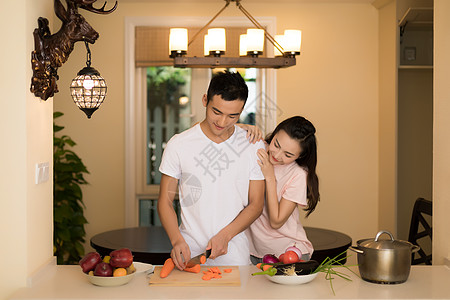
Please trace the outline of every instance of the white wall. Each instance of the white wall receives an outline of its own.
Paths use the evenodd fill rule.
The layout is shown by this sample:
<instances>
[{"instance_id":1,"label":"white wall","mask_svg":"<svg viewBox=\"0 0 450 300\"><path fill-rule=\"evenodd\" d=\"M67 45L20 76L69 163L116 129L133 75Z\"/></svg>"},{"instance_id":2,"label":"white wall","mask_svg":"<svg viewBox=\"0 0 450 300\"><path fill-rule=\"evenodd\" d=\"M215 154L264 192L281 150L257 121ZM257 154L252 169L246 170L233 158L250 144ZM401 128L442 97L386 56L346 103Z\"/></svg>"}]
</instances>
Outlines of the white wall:
<instances>
[{"instance_id":1,"label":"white wall","mask_svg":"<svg viewBox=\"0 0 450 300\"><path fill-rule=\"evenodd\" d=\"M380 212L378 218L378 229L388 229L397 237L396 218L396 181L397 175L396 171L397 147L397 66L396 62L397 36L396 1L387 0L387 1L382 0L375 3L379 13L378 26L379 30L378 34L379 50L379 71L378 75L379 93L378 115L379 125L378 140L379 138L379 169L378 178L379 184L378 211Z\"/></svg>"},{"instance_id":2,"label":"white wall","mask_svg":"<svg viewBox=\"0 0 450 300\"><path fill-rule=\"evenodd\" d=\"M4 298L18 288L26 285L27 277L52 259L52 208L52 179L37 186L34 182L34 169L36 163L49 162L52 169L52 100L40 101L29 91L32 72L30 60L34 43L32 33L37 24L37 18L42 15L53 19L53 0L16 0L14 1L2 1L0 5L0 26L4 43L1 51L2 69L0 81L2 89L1 103L3 112L0 127L2 146L0 150L1 171L0 180L0 198L2 202L0 213L0 238L1 242L0 255L3 259L2 266L7 271L0 274L0 299Z\"/></svg>"},{"instance_id":3,"label":"white wall","mask_svg":"<svg viewBox=\"0 0 450 300\"><path fill-rule=\"evenodd\" d=\"M447 53L450 53L450 37L449 33L450 23L450 1L444 0L434 0L434 22L435 26L434 53L434 115L433 136L434 134L433 147L434 155L433 162L433 264L442 264L445 257L450 260L450 240L448 232L450 225L450 219L447 214L450 210L450 141L450 86L447 79L450 78L450 58Z\"/></svg>"},{"instance_id":4,"label":"white wall","mask_svg":"<svg viewBox=\"0 0 450 300\"><path fill-rule=\"evenodd\" d=\"M277 21L277 32L290 28L299 28L303 30L302 54L297 58L297 66L277 71L277 97L280 113L277 117L279 121L296 114L309 118L317 128L319 155L318 171L320 182L321 201L316 210L303 224L334 229L348 233L354 240L374 236L378 230L378 201L379 197L378 178L379 149L378 132L378 10L368 3L329 3L309 1L289 4L289 8L265 1L260 3L249 2L243 6L255 16L275 16ZM97 15L87 12L82 13L90 23L101 34L98 40L92 47L92 65L101 72L108 84L108 94L105 102L89 121L75 106L70 99L68 86L78 70L84 66L86 53L83 44L77 45L68 62L61 68L59 81L60 93L55 96L54 109L66 113L60 122L66 126L66 132L79 144L74 148L82 158L91 173L87 178L91 185L83 188L87 220L87 240L103 231L124 227L124 61L124 16L211 16L223 6L214 1L185 3L153 2L120 3L117 11L109 15ZM223 16L243 16L237 7L231 6L223 12Z\"/></svg>"}]
</instances>

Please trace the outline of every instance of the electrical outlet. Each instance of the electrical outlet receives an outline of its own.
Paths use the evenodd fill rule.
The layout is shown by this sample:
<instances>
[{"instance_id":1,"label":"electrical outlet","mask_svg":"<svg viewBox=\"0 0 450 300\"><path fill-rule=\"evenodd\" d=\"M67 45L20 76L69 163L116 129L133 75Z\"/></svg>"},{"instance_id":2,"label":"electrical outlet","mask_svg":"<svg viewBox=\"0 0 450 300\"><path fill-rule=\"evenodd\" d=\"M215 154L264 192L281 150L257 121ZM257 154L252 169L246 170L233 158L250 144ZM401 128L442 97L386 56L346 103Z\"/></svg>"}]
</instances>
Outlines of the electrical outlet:
<instances>
[{"instance_id":1,"label":"electrical outlet","mask_svg":"<svg viewBox=\"0 0 450 300\"><path fill-rule=\"evenodd\" d=\"M49 162L43 162L45 163L40 163L36 164L35 175L35 183L38 184L45 182L49 180Z\"/></svg>"}]
</instances>

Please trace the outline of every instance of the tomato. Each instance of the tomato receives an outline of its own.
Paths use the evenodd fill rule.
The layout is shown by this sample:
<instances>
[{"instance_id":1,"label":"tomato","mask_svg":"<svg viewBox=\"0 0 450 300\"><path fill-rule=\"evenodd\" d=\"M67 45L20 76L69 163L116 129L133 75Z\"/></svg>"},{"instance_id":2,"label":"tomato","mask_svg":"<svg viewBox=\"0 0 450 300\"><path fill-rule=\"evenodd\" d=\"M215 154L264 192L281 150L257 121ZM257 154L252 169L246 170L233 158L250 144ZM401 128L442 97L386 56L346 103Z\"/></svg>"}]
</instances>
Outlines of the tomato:
<instances>
[{"instance_id":1,"label":"tomato","mask_svg":"<svg viewBox=\"0 0 450 300\"><path fill-rule=\"evenodd\" d=\"M299 261L299 258L297 254L293 251L289 251L285 252L282 258L282 261L284 264L295 263Z\"/></svg>"},{"instance_id":2,"label":"tomato","mask_svg":"<svg viewBox=\"0 0 450 300\"><path fill-rule=\"evenodd\" d=\"M279 261L283 263L285 262L283 262L284 254L284 253L279 256Z\"/></svg>"}]
</instances>

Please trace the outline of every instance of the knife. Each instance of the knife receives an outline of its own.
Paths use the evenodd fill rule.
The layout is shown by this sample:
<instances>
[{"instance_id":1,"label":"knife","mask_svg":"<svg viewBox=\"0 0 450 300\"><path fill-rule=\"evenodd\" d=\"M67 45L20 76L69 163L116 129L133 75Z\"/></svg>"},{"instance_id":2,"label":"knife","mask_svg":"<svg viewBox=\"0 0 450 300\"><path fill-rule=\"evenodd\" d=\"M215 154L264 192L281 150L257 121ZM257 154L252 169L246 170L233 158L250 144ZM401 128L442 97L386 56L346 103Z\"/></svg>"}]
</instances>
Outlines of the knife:
<instances>
[{"instance_id":1,"label":"knife","mask_svg":"<svg viewBox=\"0 0 450 300\"><path fill-rule=\"evenodd\" d=\"M205 256L206 260L211 254L211 249L207 250L205 252L198 255L192 258L187 262L186 267L189 268L190 268L198 264L201 264L200 259L203 256Z\"/></svg>"}]
</instances>

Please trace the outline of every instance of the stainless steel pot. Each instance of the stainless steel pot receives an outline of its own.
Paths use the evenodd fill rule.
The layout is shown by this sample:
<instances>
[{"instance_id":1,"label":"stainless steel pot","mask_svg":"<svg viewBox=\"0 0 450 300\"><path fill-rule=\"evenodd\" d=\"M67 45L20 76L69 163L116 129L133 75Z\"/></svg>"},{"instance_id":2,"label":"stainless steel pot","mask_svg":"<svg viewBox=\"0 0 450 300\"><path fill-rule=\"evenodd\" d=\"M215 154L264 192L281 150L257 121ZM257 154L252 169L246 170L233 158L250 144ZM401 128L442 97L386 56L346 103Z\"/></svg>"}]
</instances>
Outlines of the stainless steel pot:
<instances>
[{"instance_id":1,"label":"stainless steel pot","mask_svg":"<svg viewBox=\"0 0 450 300\"><path fill-rule=\"evenodd\" d=\"M411 264L411 257L413 252L416 252L421 248L406 241L398 240L394 240L393 235L387 231L380 231L374 239L365 239L357 241L357 247L351 246L348 248L357 253L359 271L362 279L370 282L382 284L396 284L405 282L409 276ZM388 234L391 239L378 239L383 234Z\"/></svg>"}]
</instances>

